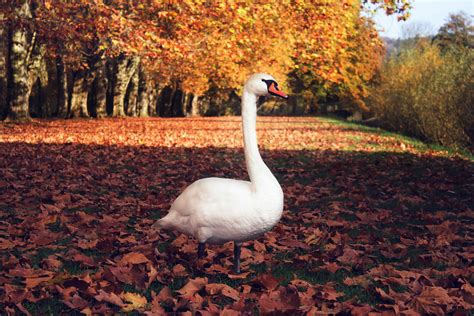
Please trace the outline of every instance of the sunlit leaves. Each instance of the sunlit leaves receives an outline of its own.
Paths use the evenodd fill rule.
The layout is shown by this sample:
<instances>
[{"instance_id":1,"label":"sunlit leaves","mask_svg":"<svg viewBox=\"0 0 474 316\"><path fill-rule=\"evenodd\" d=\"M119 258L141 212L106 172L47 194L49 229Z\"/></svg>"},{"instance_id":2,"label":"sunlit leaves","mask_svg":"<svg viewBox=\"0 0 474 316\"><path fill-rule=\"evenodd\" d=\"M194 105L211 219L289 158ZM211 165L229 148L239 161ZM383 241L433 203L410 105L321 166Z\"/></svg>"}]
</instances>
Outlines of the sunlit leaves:
<instances>
[{"instance_id":1,"label":"sunlit leaves","mask_svg":"<svg viewBox=\"0 0 474 316\"><path fill-rule=\"evenodd\" d=\"M380 45L373 27L360 17L361 3L356 0L337 1L333 0L265 1L250 2L242 0L210 1L195 0L173 1L88 1L70 2L50 0L36 3L31 29L37 31L51 55L59 54L74 68L87 66L90 60L103 56L116 56L121 53L139 55L152 77L161 84L179 85L185 91L200 95L211 86L228 89L238 89L248 74L259 71L272 73L283 84L288 73L296 68L301 75L310 73L314 80L326 86L338 85L356 100L365 97L364 83L375 73L372 60L376 60ZM386 9L403 15L408 8L407 1L370 1Z\"/></svg>"},{"instance_id":2,"label":"sunlit leaves","mask_svg":"<svg viewBox=\"0 0 474 316\"><path fill-rule=\"evenodd\" d=\"M280 182L285 194L285 208L281 222L258 240L244 243L242 250L243 274L231 275L232 244L208 246L205 259L196 259L196 241L183 234L150 230L151 224L166 213L172 201L187 185L200 178L211 176L246 179L239 117L218 118L34 121L28 124L4 124L0 127L0 309L12 313L53 314L81 312L85 314L116 314L136 311L141 314L218 313L357 314L381 313L394 314L443 314L464 313L473 308L471 235L473 166L469 160L452 157L406 138L350 124L312 118L259 117L257 129L263 158Z\"/></svg>"}]
</instances>

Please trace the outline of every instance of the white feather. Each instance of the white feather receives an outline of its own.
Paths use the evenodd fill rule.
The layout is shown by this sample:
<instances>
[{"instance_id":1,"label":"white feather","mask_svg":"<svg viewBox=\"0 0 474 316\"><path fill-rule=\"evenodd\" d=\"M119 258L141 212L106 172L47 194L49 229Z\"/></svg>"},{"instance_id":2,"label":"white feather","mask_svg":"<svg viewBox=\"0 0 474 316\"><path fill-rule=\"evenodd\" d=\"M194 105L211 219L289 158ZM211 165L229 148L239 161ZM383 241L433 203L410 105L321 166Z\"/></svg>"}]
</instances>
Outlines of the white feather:
<instances>
[{"instance_id":1,"label":"white feather","mask_svg":"<svg viewBox=\"0 0 474 316\"><path fill-rule=\"evenodd\" d=\"M200 243L223 243L229 241L241 242L255 238L273 227L281 218L283 207L283 192L278 182L261 158L258 149L256 134L256 104L258 96L268 94L267 86L261 79L274 80L271 76L264 74L254 74L246 83L242 100L242 114L245 156L248 171L251 182L247 181L219 178L207 178L196 181L186 188L173 203L168 214L153 225L156 228L174 229L197 238Z\"/></svg>"}]
</instances>

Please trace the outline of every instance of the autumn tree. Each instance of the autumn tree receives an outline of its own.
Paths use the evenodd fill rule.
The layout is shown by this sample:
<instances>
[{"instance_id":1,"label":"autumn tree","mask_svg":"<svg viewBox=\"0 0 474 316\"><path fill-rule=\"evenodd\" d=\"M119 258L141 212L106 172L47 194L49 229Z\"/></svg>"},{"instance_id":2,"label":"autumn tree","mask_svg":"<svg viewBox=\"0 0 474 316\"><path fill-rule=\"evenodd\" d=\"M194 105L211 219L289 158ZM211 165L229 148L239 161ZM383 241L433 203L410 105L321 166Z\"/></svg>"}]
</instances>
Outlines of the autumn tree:
<instances>
[{"instance_id":1,"label":"autumn tree","mask_svg":"<svg viewBox=\"0 0 474 316\"><path fill-rule=\"evenodd\" d=\"M472 19L465 13L461 12L454 14L450 14L448 21L442 26L440 28L434 40L443 50L450 48L474 48L474 25L472 25Z\"/></svg>"},{"instance_id":2,"label":"autumn tree","mask_svg":"<svg viewBox=\"0 0 474 316\"><path fill-rule=\"evenodd\" d=\"M291 71L326 86L336 86L356 101L364 98L364 84L370 78L379 48L375 31L368 21L360 16L362 2L354 0L336 1L318 1L304 0L296 2L287 0L276 2L258 1L250 4L243 0L211 1L194 0L174 1L82 1L78 2L22 0L2 5L2 33L11 34L3 45L2 66L10 74L2 82L2 87L10 86L11 96L2 98L10 119L27 119L31 111L35 115L68 117L146 115L160 113L164 115L184 115L188 112L198 113L199 96L211 90L238 91L244 79L249 73L260 71L272 72L282 83ZM370 2L404 19L408 4L406 0ZM4 50L11 47L9 55ZM35 99L37 105L29 106Z\"/></svg>"}]
</instances>

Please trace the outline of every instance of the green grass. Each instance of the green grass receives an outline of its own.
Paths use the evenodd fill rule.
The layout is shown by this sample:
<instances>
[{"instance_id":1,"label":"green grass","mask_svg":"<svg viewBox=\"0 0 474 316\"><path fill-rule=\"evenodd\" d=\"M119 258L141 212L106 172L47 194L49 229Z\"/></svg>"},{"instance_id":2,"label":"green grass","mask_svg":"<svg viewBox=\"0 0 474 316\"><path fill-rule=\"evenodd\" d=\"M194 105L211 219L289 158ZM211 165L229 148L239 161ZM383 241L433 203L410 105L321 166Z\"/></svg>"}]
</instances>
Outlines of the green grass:
<instances>
[{"instance_id":1,"label":"green grass","mask_svg":"<svg viewBox=\"0 0 474 316\"><path fill-rule=\"evenodd\" d=\"M418 139L412 137L378 128L364 125L360 123L346 121L337 117L327 116L321 116L314 119L322 122L327 123L341 127L348 131L353 131L369 133L391 138L399 141L414 148L418 151L422 153L426 152L430 150L434 151L443 152L447 157L456 156L460 156L469 160L474 161L474 154L464 149L455 149L432 143L426 143ZM394 151L389 147L385 147L378 144L370 144L379 150L390 151ZM357 141L361 141L361 137L354 135L350 135L349 138ZM344 150L352 150L355 148L347 148Z\"/></svg>"},{"instance_id":2,"label":"green grass","mask_svg":"<svg viewBox=\"0 0 474 316\"><path fill-rule=\"evenodd\" d=\"M30 256L31 266L36 269L39 269L40 267L41 262L49 256L57 253L61 253L65 252L66 249L51 248L42 247L44 248L40 248L36 249L35 253Z\"/></svg>"},{"instance_id":3,"label":"green grass","mask_svg":"<svg viewBox=\"0 0 474 316\"><path fill-rule=\"evenodd\" d=\"M85 267L80 264L80 263L73 261L69 260L65 260L63 263L62 270L70 274L71 275L81 275L87 272L91 274L92 274L98 271L98 268Z\"/></svg>"},{"instance_id":4,"label":"green grass","mask_svg":"<svg viewBox=\"0 0 474 316\"><path fill-rule=\"evenodd\" d=\"M59 300L60 299L53 298L43 299L33 303L27 301L23 302L23 306L33 315L83 315L79 311L73 310Z\"/></svg>"},{"instance_id":5,"label":"green grass","mask_svg":"<svg viewBox=\"0 0 474 316\"><path fill-rule=\"evenodd\" d=\"M176 291L180 289L187 283L188 279L187 277L177 277L172 280L173 281L169 284L168 288L169 287L171 291Z\"/></svg>"}]
</instances>

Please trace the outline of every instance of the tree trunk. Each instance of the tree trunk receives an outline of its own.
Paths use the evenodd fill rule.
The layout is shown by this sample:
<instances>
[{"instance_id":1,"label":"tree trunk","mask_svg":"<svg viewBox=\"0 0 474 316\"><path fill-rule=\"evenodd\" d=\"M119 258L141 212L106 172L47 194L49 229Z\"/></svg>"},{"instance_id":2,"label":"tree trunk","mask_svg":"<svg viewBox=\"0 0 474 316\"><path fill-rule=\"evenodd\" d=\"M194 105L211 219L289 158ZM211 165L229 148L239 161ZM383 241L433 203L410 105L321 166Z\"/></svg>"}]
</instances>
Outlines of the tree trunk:
<instances>
[{"instance_id":1,"label":"tree trunk","mask_svg":"<svg viewBox=\"0 0 474 316\"><path fill-rule=\"evenodd\" d=\"M157 84L153 81L150 82L151 88L149 110L149 114L152 116L157 116L159 115L158 110L160 98L161 93L163 89Z\"/></svg>"},{"instance_id":2,"label":"tree trunk","mask_svg":"<svg viewBox=\"0 0 474 316\"><path fill-rule=\"evenodd\" d=\"M7 24L3 23L0 27L0 74L4 74L0 76L0 119L2 119L6 116L8 101L8 81L9 67L8 63L9 57L8 49L9 31ZM0 20L4 20L4 12L0 12Z\"/></svg>"},{"instance_id":3,"label":"tree trunk","mask_svg":"<svg viewBox=\"0 0 474 316\"><path fill-rule=\"evenodd\" d=\"M152 88L153 82L149 81L145 71L142 66L139 69L139 77L138 92L137 105L138 115L141 117L148 117L149 113L153 113L151 108L154 103L155 95L154 97L154 92Z\"/></svg>"},{"instance_id":4,"label":"tree trunk","mask_svg":"<svg viewBox=\"0 0 474 316\"><path fill-rule=\"evenodd\" d=\"M130 116L134 117L138 116L137 104L139 85L139 71L137 68L130 80L125 97L125 106L127 115Z\"/></svg>"},{"instance_id":5,"label":"tree trunk","mask_svg":"<svg viewBox=\"0 0 474 316\"><path fill-rule=\"evenodd\" d=\"M69 118L84 117L89 117L87 106L88 89L87 78L87 70L80 70L73 73L73 80L72 93L70 97L70 109Z\"/></svg>"},{"instance_id":6,"label":"tree trunk","mask_svg":"<svg viewBox=\"0 0 474 316\"><path fill-rule=\"evenodd\" d=\"M162 91L159 98L158 112L160 117L167 117L171 116L172 111L171 110L172 106L172 102L175 91L172 87L168 86L166 86Z\"/></svg>"},{"instance_id":7,"label":"tree trunk","mask_svg":"<svg viewBox=\"0 0 474 316\"><path fill-rule=\"evenodd\" d=\"M43 117L51 117L57 113L58 87L57 69L55 59L42 59L45 67L42 71L40 77L44 86L42 88L41 94L44 99L43 110Z\"/></svg>"},{"instance_id":8,"label":"tree trunk","mask_svg":"<svg viewBox=\"0 0 474 316\"><path fill-rule=\"evenodd\" d=\"M171 110L171 116L174 117L184 117L183 106L184 97L184 93L181 89L181 84L177 82L172 99Z\"/></svg>"},{"instance_id":9,"label":"tree trunk","mask_svg":"<svg viewBox=\"0 0 474 316\"><path fill-rule=\"evenodd\" d=\"M102 60L98 68L95 80L95 84L96 112L97 117L100 118L107 116L107 110L106 106L108 79L106 73L106 65L104 60Z\"/></svg>"},{"instance_id":10,"label":"tree trunk","mask_svg":"<svg viewBox=\"0 0 474 316\"><path fill-rule=\"evenodd\" d=\"M185 93L184 96L183 107L183 111L185 115L185 116L189 116L191 111L191 102L192 94L188 93Z\"/></svg>"},{"instance_id":11,"label":"tree trunk","mask_svg":"<svg viewBox=\"0 0 474 316\"><path fill-rule=\"evenodd\" d=\"M9 100L10 100L10 109L8 115L8 120L29 120L29 89L28 62L28 46L27 31L20 25L16 25L12 31L10 57L10 68L12 81ZM27 19L31 18L31 9L28 0L23 0L16 5L15 10L16 15L21 18Z\"/></svg>"},{"instance_id":12,"label":"tree trunk","mask_svg":"<svg viewBox=\"0 0 474 316\"><path fill-rule=\"evenodd\" d=\"M125 116L125 110L124 106L125 100L125 94L131 78L134 73L135 72L139 62L139 58L135 56L131 58L123 55L118 58L116 62L114 78L113 97L113 117L121 116Z\"/></svg>"},{"instance_id":13,"label":"tree trunk","mask_svg":"<svg viewBox=\"0 0 474 316\"><path fill-rule=\"evenodd\" d=\"M66 118L68 114L68 103L69 105L68 98L69 100L68 93L69 89L68 88L67 72L64 64L62 58L58 55L56 58L57 83L58 92L57 99L58 117Z\"/></svg>"},{"instance_id":14,"label":"tree trunk","mask_svg":"<svg viewBox=\"0 0 474 316\"><path fill-rule=\"evenodd\" d=\"M192 96L191 105L191 116L200 116L199 106L198 99L199 98L198 95L194 95Z\"/></svg>"}]
</instances>

